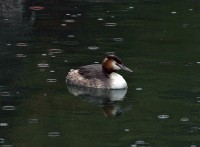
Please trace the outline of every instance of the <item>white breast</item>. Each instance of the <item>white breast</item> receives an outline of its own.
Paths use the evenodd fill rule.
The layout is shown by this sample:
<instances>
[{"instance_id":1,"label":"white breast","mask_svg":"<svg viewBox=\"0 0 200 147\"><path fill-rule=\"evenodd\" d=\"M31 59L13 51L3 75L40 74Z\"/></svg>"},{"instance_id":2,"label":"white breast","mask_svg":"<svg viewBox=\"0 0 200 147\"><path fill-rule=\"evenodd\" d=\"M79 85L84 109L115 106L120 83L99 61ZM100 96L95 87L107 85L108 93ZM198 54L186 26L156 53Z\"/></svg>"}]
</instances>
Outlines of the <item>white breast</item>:
<instances>
[{"instance_id":1,"label":"white breast","mask_svg":"<svg viewBox=\"0 0 200 147\"><path fill-rule=\"evenodd\" d=\"M127 84L123 77L120 75L114 72L109 75L110 76L111 84L111 89L120 89L127 88Z\"/></svg>"}]
</instances>

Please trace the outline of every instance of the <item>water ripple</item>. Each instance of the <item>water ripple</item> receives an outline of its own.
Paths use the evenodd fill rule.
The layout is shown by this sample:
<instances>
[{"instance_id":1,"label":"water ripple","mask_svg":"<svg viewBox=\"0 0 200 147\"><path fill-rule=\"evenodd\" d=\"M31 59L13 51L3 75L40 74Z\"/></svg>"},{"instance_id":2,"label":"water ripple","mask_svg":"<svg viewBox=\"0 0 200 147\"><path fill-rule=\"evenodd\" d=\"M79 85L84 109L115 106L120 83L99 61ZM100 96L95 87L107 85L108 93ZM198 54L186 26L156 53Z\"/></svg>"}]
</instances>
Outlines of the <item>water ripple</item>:
<instances>
[{"instance_id":1,"label":"water ripple","mask_svg":"<svg viewBox=\"0 0 200 147\"><path fill-rule=\"evenodd\" d=\"M59 137L60 136L60 132L49 132L48 135L50 137Z\"/></svg>"},{"instance_id":2,"label":"water ripple","mask_svg":"<svg viewBox=\"0 0 200 147\"><path fill-rule=\"evenodd\" d=\"M169 115L161 114L163 115L158 115L158 118L161 119L168 119L169 117Z\"/></svg>"},{"instance_id":3,"label":"water ripple","mask_svg":"<svg viewBox=\"0 0 200 147\"><path fill-rule=\"evenodd\" d=\"M4 106L3 105L2 110L7 111L14 111L16 109L15 106Z\"/></svg>"}]
</instances>

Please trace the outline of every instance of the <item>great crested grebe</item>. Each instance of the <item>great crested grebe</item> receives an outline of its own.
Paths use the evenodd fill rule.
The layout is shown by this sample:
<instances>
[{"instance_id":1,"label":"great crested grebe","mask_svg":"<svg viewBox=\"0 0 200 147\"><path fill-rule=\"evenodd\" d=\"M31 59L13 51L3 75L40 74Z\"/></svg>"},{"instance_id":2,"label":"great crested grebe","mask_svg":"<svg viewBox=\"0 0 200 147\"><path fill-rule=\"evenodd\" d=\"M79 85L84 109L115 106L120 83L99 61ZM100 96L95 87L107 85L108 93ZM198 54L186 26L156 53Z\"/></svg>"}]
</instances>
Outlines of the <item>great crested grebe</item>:
<instances>
[{"instance_id":1,"label":"great crested grebe","mask_svg":"<svg viewBox=\"0 0 200 147\"><path fill-rule=\"evenodd\" d=\"M121 70L121 69L126 71L133 72L132 70L123 65L122 61L113 53L109 53L105 54L107 55L103 61L102 64L94 64L83 66L82 66L75 70L73 69L72 68L66 77L66 80L67 84L80 86L87 87L95 88L110 89L122 89L127 88L127 84L124 78L120 75L116 73L117 70Z\"/></svg>"}]
</instances>

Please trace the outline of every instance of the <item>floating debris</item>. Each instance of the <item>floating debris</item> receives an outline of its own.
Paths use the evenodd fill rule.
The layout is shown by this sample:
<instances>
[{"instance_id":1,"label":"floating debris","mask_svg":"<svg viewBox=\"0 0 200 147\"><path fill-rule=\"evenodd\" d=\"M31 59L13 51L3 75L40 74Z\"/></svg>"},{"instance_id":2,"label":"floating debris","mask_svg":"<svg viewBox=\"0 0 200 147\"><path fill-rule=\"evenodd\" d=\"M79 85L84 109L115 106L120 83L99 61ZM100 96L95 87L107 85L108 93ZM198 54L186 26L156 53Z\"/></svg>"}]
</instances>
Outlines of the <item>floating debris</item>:
<instances>
[{"instance_id":1,"label":"floating debris","mask_svg":"<svg viewBox=\"0 0 200 147\"><path fill-rule=\"evenodd\" d=\"M113 40L119 42L123 41L123 38L113 38Z\"/></svg>"},{"instance_id":2,"label":"floating debris","mask_svg":"<svg viewBox=\"0 0 200 147\"><path fill-rule=\"evenodd\" d=\"M13 96L17 94L20 94L20 92L16 91L18 92L5 91L1 91L0 94L0 96L6 97ZM2 87L0 87L0 88L4 88Z\"/></svg>"},{"instance_id":3,"label":"floating debris","mask_svg":"<svg viewBox=\"0 0 200 147\"><path fill-rule=\"evenodd\" d=\"M47 79L46 81L49 83L53 83L57 82L57 79Z\"/></svg>"},{"instance_id":4,"label":"floating debris","mask_svg":"<svg viewBox=\"0 0 200 147\"><path fill-rule=\"evenodd\" d=\"M180 121L183 122L188 122L189 120L189 118L181 118Z\"/></svg>"},{"instance_id":5,"label":"floating debris","mask_svg":"<svg viewBox=\"0 0 200 147\"><path fill-rule=\"evenodd\" d=\"M5 96L3 97L11 96L11 93L7 91L2 91L1 93L0 91L0 96Z\"/></svg>"},{"instance_id":6,"label":"floating debris","mask_svg":"<svg viewBox=\"0 0 200 147\"><path fill-rule=\"evenodd\" d=\"M103 21L105 19L101 18L96 19L99 21Z\"/></svg>"},{"instance_id":7,"label":"floating debris","mask_svg":"<svg viewBox=\"0 0 200 147\"><path fill-rule=\"evenodd\" d=\"M186 67L191 66L194 64L192 63L189 63L185 64Z\"/></svg>"},{"instance_id":8,"label":"floating debris","mask_svg":"<svg viewBox=\"0 0 200 147\"><path fill-rule=\"evenodd\" d=\"M16 57L19 58L24 58L28 56L25 54L16 54Z\"/></svg>"},{"instance_id":9,"label":"floating debris","mask_svg":"<svg viewBox=\"0 0 200 147\"><path fill-rule=\"evenodd\" d=\"M31 124L35 124L39 122L39 120L37 119L29 119L28 118L27 123Z\"/></svg>"},{"instance_id":10,"label":"floating debris","mask_svg":"<svg viewBox=\"0 0 200 147\"><path fill-rule=\"evenodd\" d=\"M169 117L169 115L158 115L158 118L161 119L168 119Z\"/></svg>"},{"instance_id":11,"label":"floating debris","mask_svg":"<svg viewBox=\"0 0 200 147\"><path fill-rule=\"evenodd\" d=\"M53 54L58 54L62 53L62 50L60 49L50 49L48 50L50 55Z\"/></svg>"},{"instance_id":12,"label":"floating debris","mask_svg":"<svg viewBox=\"0 0 200 147\"><path fill-rule=\"evenodd\" d=\"M72 14L74 15L72 15L70 16L74 18L78 16L76 14Z\"/></svg>"},{"instance_id":13,"label":"floating debris","mask_svg":"<svg viewBox=\"0 0 200 147\"><path fill-rule=\"evenodd\" d=\"M193 11L192 7L191 9L187 9L190 11Z\"/></svg>"},{"instance_id":14,"label":"floating debris","mask_svg":"<svg viewBox=\"0 0 200 147\"><path fill-rule=\"evenodd\" d=\"M15 106L4 106L3 105L2 110L7 111L14 111L15 110Z\"/></svg>"},{"instance_id":15,"label":"floating debris","mask_svg":"<svg viewBox=\"0 0 200 147\"><path fill-rule=\"evenodd\" d=\"M37 67L42 68L48 68L49 66L49 64L47 63L41 63L37 64Z\"/></svg>"},{"instance_id":16,"label":"floating debris","mask_svg":"<svg viewBox=\"0 0 200 147\"><path fill-rule=\"evenodd\" d=\"M5 45L10 46L13 44L8 43Z\"/></svg>"},{"instance_id":17,"label":"floating debris","mask_svg":"<svg viewBox=\"0 0 200 147\"><path fill-rule=\"evenodd\" d=\"M88 49L91 50L98 50L100 48L97 46L89 46Z\"/></svg>"},{"instance_id":18,"label":"floating debris","mask_svg":"<svg viewBox=\"0 0 200 147\"><path fill-rule=\"evenodd\" d=\"M129 132L131 130L129 129L124 129L125 132Z\"/></svg>"},{"instance_id":19,"label":"floating debris","mask_svg":"<svg viewBox=\"0 0 200 147\"><path fill-rule=\"evenodd\" d=\"M46 56L48 55L46 53L42 53L44 54L40 54L45 57Z\"/></svg>"},{"instance_id":20,"label":"floating debris","mask_svg":"<svg viewBox=\"0 0 200 147\"><path fill-rule=\"evenodd\" d=\"M64 27L68 25L63 23L60 25Z\"/></svg>"},{"instance_id":21,"label":"floating debris","mask_svg":"<svg viewBox=\"0 0 200 147\"><path fill-rule=\"evenodd\" d=\"M139 140L134 143L137 145L145 144L145 141Z\"/></svg>"},{"instance_id":22,"label":"floating debris","mask_svg":"<svg viewBox=\"0 0 200 147\"><path fill-rule=\"evenodd\" d=\"M93 63L98 64L100 63L97 61Z\"/></svg>"},{"instance_id":23,"label":"floating debris","mask_svg":"<svg viewBox=\"0 0 200 147\"><path fill-rule=\"evenodd\" d=\"M8 123L4 122L2 122L1 124L0 122L0 127L4 127L8 126Z\"/></svg>"},{"instance_id":24,"label":"floating debris","mask_svg":"<svg viewBox=\"0 0 200 147\"><path fill-rule=\"evenodd\" d=\"M43 10L46 8L42 6L32 6L28 8L31 10L38 11Z\"/></svg>"},{"instance_id":25,"label":"floating debris","mask_svg":"<svg viewBox=\"0 0 200 147\"><path fill-rule=\"evenodd\" d=\"M4 144L5 143L5 139L4 138L0 138L0 144Z\"/></svg>"},{"instance_id":26,"label":"floating debris","mask_svg":"<svg viewBox=\"0 0 200 147\"><path fill-rule=\"evenodd\" d=\"M200 97L196 97L198 103L200 103Z\"/></svg>"},{"instance_id":27,"label":"floating debris","mask_svg":"<svg viewBox=\"0 0 200 147\"><path fill-rule=\"evenodd\" d=\"M67 19L65 20L64 21L64 22L69 23L74 23L76 21L73 19Z\"/></svg>"},{"instance_id":28,"label":"floating debris","mask_svg":"<svg viewBox=\"0 0 200 147\"><path fill-rule=\"evenodd\" d=\"M105 27L106 26L110 27L117 26L117 23L105 23Z\"/></svg>"},{"instance_id":29,"label":"floating debris","mask_svg":"<svg viewBox=\"0 0 200 147\"><path fill-rule=\"evenodd\" d=\"M133 9L135 7L131 6L130 5L129 9Z\"/></svg>"},{"instance_id":30,"label":"floating debris","mask_svg":"<svg viewBox=\"0 0 200 147\"><path fill-rule=\"evenodd\" d=\"M171 14L176 14L177 12L176 11L172 11Z\"/></svg>"},{"instance_id":31,"label":"floating debris","mask_svg":"<svg viewBox=\"0 0 200 147\"><path fill-rule=\"evenodd\" d=\"M16 46L21 47L25 47L29 45L26 43L20 42L22 43L17 43Z\"/></svg>"},{"instance_id":32,"label":"floating debris","mask_svg":"<svg viewBox=\"0 0 200 147\"><path fill-rule=\"evenodd\" d=\"M136 88L136 91L142 91L144 89L142 88Z\"/></svg>"},{"instance_id":33,"label":"floating debris","mask_svg":"<svg viewBox=\"0 0 200 147\"><path fill-rule=\"evenodd\" d=\"M60 136L60 132L49 132L48 135L50 137L59 137Z\"/></svg>"},{"instance_id":34,"label":"floating debris","mask_svg":"<svg viewBox=\"0 0 200 147\"><path fill-rule=\"evenodd\" d=\"M132 144L131 147L149 147L150 145L150 144L144 141L140 140L139 140L134 143L136 144Z\"/></svg>"},{"instance_id":35,"label":"floating debris","mask_svg":"<svg viewBox=\"0 0 200 147\"><path fill-rule=\"evenodd\" d=\"M54 70L50 70L50 73L55 73L55 71Z\"/></svg>"},{"instance_id":36,"label":"floating debris","mask_svg":"<svg viewBox=\"0 0 200 147\"><path fill-rule=\"evenodd\" d=\"M6 21L10 20L7 18L2 19L5 21Z\"/></svg>"},{"instance_id":37,"label":"floating debris","mask_svg":"<svg viewBox=\"0 0 200 147\"><path fill-rule=\"evenodd\" d=\"M76 36L74 35L68 35L69 38L74 38Z\"/></svg>"}]
</instances>

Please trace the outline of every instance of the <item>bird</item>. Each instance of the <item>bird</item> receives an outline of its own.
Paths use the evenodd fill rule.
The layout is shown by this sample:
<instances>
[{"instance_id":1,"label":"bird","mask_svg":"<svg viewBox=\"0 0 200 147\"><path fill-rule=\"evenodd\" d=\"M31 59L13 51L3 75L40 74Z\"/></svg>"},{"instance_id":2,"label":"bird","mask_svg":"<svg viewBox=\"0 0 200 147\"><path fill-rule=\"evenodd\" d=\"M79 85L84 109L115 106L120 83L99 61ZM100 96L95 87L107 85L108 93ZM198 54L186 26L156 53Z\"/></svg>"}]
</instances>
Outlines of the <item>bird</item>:
<instances>
[{"instance_id":1,"label":"bird","mask_svg":"<svg viewBox=\"0 0 200 147\"><path fill-rule=\"evenodd\" d=\"M130 72L134 72L132 70L125 66L120 58L113 52L107 52L106 55L107 56L103 59L102 64L94 64L82 66L77 69L71 69L68 73L66 77L66 83L70 85L74 85L84 87L96 88L107 89L123 89L128 88L127 83L123 77L115 71L122 70Z\"/></svg>"}]
</instances>

